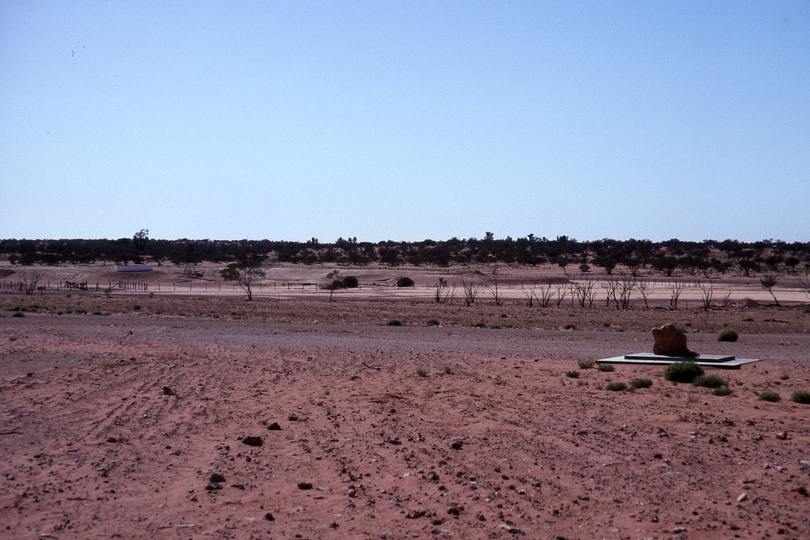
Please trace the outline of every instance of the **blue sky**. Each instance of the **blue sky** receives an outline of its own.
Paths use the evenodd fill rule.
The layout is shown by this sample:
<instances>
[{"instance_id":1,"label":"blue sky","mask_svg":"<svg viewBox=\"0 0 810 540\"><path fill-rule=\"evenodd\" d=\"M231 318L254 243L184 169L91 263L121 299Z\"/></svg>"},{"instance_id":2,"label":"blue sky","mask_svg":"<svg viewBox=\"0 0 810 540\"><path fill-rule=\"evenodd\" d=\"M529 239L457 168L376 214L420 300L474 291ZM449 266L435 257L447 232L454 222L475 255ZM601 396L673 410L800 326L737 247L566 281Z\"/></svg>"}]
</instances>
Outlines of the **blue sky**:
<instances>
[{"instance_id":1,"label":"blue sky","mask_svg":"<svg viewBox=\"0 0 810 540\"><path fill-rule=\"evenodd\" d=\"M419 2L31 1L0 1L0 238L119 238L147 227L153 238L268 239L333 241L340 236L366 241L483 237L486 230L502 237L567 235L579 239L716 239L809 241L810 225L810 2L568 1Z\"/></svg>"}]
</instances>

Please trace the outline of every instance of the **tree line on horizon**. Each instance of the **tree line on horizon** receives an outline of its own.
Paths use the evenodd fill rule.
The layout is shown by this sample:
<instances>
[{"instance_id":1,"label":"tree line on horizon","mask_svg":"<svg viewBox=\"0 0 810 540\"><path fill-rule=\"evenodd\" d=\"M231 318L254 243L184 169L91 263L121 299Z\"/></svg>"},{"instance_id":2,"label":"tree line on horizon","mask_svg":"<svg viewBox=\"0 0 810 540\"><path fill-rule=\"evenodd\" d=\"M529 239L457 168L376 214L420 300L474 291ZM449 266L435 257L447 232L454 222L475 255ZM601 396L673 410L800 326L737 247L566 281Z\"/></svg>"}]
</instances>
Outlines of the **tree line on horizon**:
<instances>
[{"instance_id":1,"label":"tree line on horizon","mask_svg":"<svg viewBox=\"0 0 810 540\"><path fill-rule=\"evenodd\" d=\"M110 239L0 240L0 257L15 265L35 265L84 264L107 262L119 264L192 265L204 262L225 263L248 260L265 260L306 265L319 264L367 265L377 263L390 266L413 265L446 266L495 263L526 265L557 264L567 272L587 273L599 268L609 275L620 265L634 274L640 269L651 268L665 276L677 271L695 274L723 274L732 271L748 276L763 272L810 273L810 242L786 242L774 239L751 242L706 240L699 242L674 239L658 242L637 239L581 241L563 236L552 239L530 235L520 238L497 239L488 231L483 238L431 240L412 242L381 241L376 243L340 238L331 243L321 243L315 237L305 242L260 240L172 240L148 239L148 230L141 230L131 238Z\"/></svg>"}]
</instances>

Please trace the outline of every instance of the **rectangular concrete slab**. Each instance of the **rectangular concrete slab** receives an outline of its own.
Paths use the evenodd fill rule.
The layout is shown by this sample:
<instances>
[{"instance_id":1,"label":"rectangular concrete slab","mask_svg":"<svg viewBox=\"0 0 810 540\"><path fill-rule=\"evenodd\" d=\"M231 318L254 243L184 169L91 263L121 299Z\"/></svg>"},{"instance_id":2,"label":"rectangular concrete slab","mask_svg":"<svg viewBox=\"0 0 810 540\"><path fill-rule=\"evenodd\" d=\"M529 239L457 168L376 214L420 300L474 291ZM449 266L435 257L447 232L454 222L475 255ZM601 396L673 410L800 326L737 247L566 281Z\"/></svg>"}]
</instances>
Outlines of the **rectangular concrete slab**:
<instances>
[{"instance_id":1,"label":"rectangular concrete slab","mask_svg":"<svg viewBox=\"0 0 810 540\"><path fill-rule=\"evenodd\" d=\"M625 355L625 359L652 360L685 361L693 360L697 362L724 362L735 359L735 355L699 355L695 357L688 357L664 355L660 355L652 353L633 353L635 354Z\"/></svg>"},{"instance_id":2,"label":"rectangular concrete slab","mask_svg":"<svg viewBox=\"0 0 810 540\"><path fill-rule=\"evenodd\" d=\"M599 359L596 363L625 364L640 364L665 365L682 361L694 361L699 365L706 367L712 367L720 369L738 369L743 365L760 361L758 358L736 358L732 356L729 360L721 361L712 360L710 361L703 361L700 359L709 355L702 355L699 357L676 357L659 355L655 355L651 353L634 353L636 354Z\"/></svg>"}]
</instances>

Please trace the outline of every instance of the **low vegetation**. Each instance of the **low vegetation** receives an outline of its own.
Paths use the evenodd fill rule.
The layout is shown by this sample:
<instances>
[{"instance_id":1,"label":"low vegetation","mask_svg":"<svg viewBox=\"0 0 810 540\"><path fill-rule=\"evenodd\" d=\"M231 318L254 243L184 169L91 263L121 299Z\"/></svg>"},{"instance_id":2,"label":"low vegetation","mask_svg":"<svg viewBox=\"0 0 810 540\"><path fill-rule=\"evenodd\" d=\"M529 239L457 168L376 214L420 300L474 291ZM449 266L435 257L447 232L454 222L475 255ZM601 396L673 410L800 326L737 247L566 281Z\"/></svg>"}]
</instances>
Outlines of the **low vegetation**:
<instances>
[{"instance_id":1,"label":"low vegetation","mask_svg":"<svg viewBox=\"0 0 810 540\"><path fill-rule=\"evenodd\" d=\"M676 362L668 365L664 372L665 379L676 383L691 383L698 377L704 375L704 372L703 368L693 361L686 361L682 362Z\"/></svg>"},{"instance_id":2,"label":"low vegetation","mask_svg":"<svg viewBox=\"0 0 810 540\"><path fill-rule=\"evenodd\" d=\"M435 318L429 318L425 323L426 326L439 326L440 324L439 320Z\"/></svg>"},{"instance_id":3,"label":"low vegetation","mask_svg":"<svg viewBox=\"0 0 810 540\"><path fill-rule=\"evenodd\" d=\"M573 370L572 371L568 371L565 373L567 377L572 378L579 378L580 374L579 371Z\"/></svg>"},{"instance_id":4,"label":"low vegetation","mask_svg":"<svg viewBox=\"0 0 810 540\"><path fill-rule=\"evenodd\" d=\"M736 342L738 339L738 333L734 329L729 327L725 327L720 330L717 334L717 342Z\"/></svg>"},{"instance_id":5,"label":"low vegetation","mask_svg":"<svg viewBox=\"0 0 810 540\"><path fill-rule=\"evenodd\" d=\"M773 402L777 402L781 401L781 397L778 393L770 391L765 391L759 394L758 399L762 401Z\"/></svg>"},{"instance_id":6,"label":"low vegetation","mask_svg":"<svg viewBox=\"0 0 810 540\"><path fill-rule=\"evenodd\" d=\"M791 396L791 401L801 404L810 404L810 392L806 391L794 391Z\"/></svg>"},{"instance_id":7,"label":"low vegetation","mask_svg":"<svg viewBox=\"0 0 810 540\"><path fill-rule=\"evenodd\" d=\"M429 374L427 369L422 368L418 368L416 371L417 375L420 377L428 377Z\"/></svg>"},{"instance_id":8,"label":"low vegetation","mask_svg":"<svg viewBox=\"0 0 810 540\"><path fill-rule=\"evenodd\" d=\"M608 383L605 387L606 389L610 391L623 391L627 389L627 385L626 383L617 381L618 382L614 382Z\"/></svg>"},{"instance_id":9,"label":"low vegetation","mask_svg":"<svg viewBox=\"0 0 810 540\"><path fill-rule=\"evenodd\" d=\"M730 395L734 392L731 388L725 387L718 387L718 388L713 389L712 394L716 396L726 396Z\"/></svg>"},{"instance_id":10,"label":"low vegetation","mask_svg":"<svg viewBox=\"0 0 810 540\"><path fill-rule=\"evenodd\" d=\"M580 359L577 361L579 369L590 369L594 367L596 363L597 362L593 359Z\"/></svg>"},{"instance_id":11,"label":"low vegetation","mask_svg":"<svg viewBox=\"0 0 810 540\"><path fill-rule=\"evenodd\" d=\"M615 371L615 367L611 364L607 363L602 363L597 366L598 371L603 372L613 372Z\"/></svg>"},{"instance_id":12,"label":"low vegetation","mask_svg":"<svg viewBox=\"0 0 810 540\"><path fill-rule=\"evenodd\" d=\"M700 375L695 378L692 383L694 386L710 388L714 389L719 388L724 386L728 386L728 381L724 379L717 375Z\"/></svg>"},{"instance_id":13,"label":"low vegetation","mask_svg":"<svg viewBox=\"0 0 810 540\"><path fill-rule=\"evenodd\" d=\"M630 381L630 385L634 388L639 389L652 387L653 381L645 378L646 379L634 379Z\"/></svg>"},{"instance_id":14,"label":"low vegetation","mask_svg":"<svg viewBox=\"0 0 810 540\"><path fill-rule=\"evenodd\" d=\"M396 285L399 288L415 287L415 282L411 278L404 276L397 278Z\"/></svg>"},{"instance_id":15,"label":"low vegetation","mask_svg":"<svg viewBox=\"0 0 810 540\"><path fill-rule=\"evenodd\" d=\"M398 319L391 319L386 322L387 327L388 326L403 326L403 322Z\"/></svg>"}]
</instances>

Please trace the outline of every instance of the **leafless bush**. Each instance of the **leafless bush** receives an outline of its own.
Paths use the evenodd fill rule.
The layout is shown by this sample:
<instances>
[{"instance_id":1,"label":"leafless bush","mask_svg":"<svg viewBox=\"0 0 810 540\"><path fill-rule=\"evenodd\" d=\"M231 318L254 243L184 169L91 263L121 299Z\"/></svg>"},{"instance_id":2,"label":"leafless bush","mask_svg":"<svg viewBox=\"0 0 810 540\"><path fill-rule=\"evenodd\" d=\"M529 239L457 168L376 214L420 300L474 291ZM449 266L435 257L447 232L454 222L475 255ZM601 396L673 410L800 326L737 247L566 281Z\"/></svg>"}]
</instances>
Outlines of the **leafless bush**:
<instances>
[{"instance_id":1,"label":"leafless bush","mask_svg":"<svg viewBox=\"0 0 810 540\"><path fill-rule=\"evenodd\" d=\"M541 308L545 308L549 306L552 298L552 284L546 284L545 287L539 287L539 293L536 297Z\"/></svg>"},{"instance_id":2,"label":"leafless bush","mask_svg":"<svg viewBox=\"0 0 810 540\"><path fill-rule=\"evenodd\" d=\"M606 294L606 307L610 307L611 300L616 301L618 308L618 302L616 299L616 290L618 286L618 283L616 279L611 277L608 277L601 282L601 287L605 290Z\"/></svg>"},{"instance_id":3,"label":"leafless bush","mask_svg":"<svg viewBox=\"0 0 810 540\"><path fill-rule=\"evenodd\" d=\"M810 296L810 278L806 276L804 276L799 279L799 284L800 288L804 289L805 293L809 296Z\"/></svg>"},{"instance_id":4,"label":"leafless bush","mask_svg":"<svg viewBox=\"0 0 810 540\"><path fill-rule=\"evenodd\" d=\"M486 287L492 295L496 305L500 306L502 301L502 295L499 290L499 284L498 267L492 269L491 276L485 284Z\"/></svg>"},{"instance_id":5,"label":"leafless bush","mask_svg":"<svg viewBox=\"0 0 810 540\"><path fill-rule=\"evenodd\" d=\"M474 304L475 300L482 290L483 286L482 282L470 280L469 282L462 278L461 282L465 301L465 305L469 307Z\"/></svg>"},{"instance_id":6,"label":"leafless bush","mask_svg":"<svg viewBox=\"0 0 810 540\"><path fill-rule=\"evenodd\" d=\"M440 277L437 284L434 287L434 298L437 303L447 303L450 293L449 287L445 278Z\"/></svg>"},{"instance_id":7,"label":"leafless bush","mask_svg":"<svg viewBox=\"0 0 810 540\"><path fill-rule=\"evenodd\" d=\"M649 310L648 299L650 293L649 282L642 279L637 281L636 286L644 302L645 309Z\"/></svg>"},{"instance_id":8,"label":"leafless bush","mask_svg":"<svg viewBox=\"0 0 810 540\"><path fill-rule=\"evenodd\" d=\"M527 299L527 307L533 307L534 301L536 297L534 287L530 289L521 288L521 292Z\"/></svg>"},{"instance_id":9,"label":"leafless bush","mask_svg":"<svg viewBox=\"0 0 810 540\"><path fill-rule=\"evenodd\" d=\"M698 282L698 286L700 287L702 296L702 303L704 311L709 311L713 300L714 288L714 283L710 281L706 282Z\"/></svg>"},{"instance_id":10,"label":"leafless bush","mask_svg":"<svg viewBox=\"0 0 810 540\"><path fill-rule=\"evenodd\" d=\"M579 303L580 307L593 307L593 303L595 299L594 283L590 279L573 283L574 289L574 294L578 303Z\"/></svg>"},{"instance_id":11,"label":"leafless bush","mask_svg":"<svg viewBox=\"0 0 810 540\"><path fill-rule=\"evenodd\" d=\"M775 295L773 291L774 286L776 286L779 280L778 275L774 273L768 273L761 275L760 280L761 286L769 292L772 296L777 306L781 306Z\"/></svg>"},{"instance_id":12,"label":"leafless bush","mask_svg":"<svg viewBox=\"0 0 810 540\"><path fill-rule=\"evenodd\" d=\"M555 295L556 303L557 307L562 306L561 305L569 293L569 289L568 284L555 284Z\"/></svg>"},{"instance_id":13,"label":"leafless bush","mask_svg":"<svg viewBox=\"0 0 810 540\"><path fill-rule=\"evenodd\" d=\"M18 272L18 277L21 289L25 292L26 295L32 295L37 290L37 286L41 278L41 274L37 269L32 271L26 271Z\"/></svg>"},{"instance_id":14,"label":"leafless bush","mask_svg":"<svg viewBox=\"0 0 810 540\"><path fill-rule=\"evenodd\" d=\"M685 282L679 279L675 279L670 282L669 286L670 292L670 296L669 309L674 310L678 310L678 304L679 298L686 286Z\"/></svg>"},{"instance_id":15,"label":"leafless bush","mask_svg":"<svg viewBox=\"0 0 810 540\"><path fill-rule=\"evenodd\" d=\"M622 309L629 309L631 301L632 292L636 285L636 279L634 276L626 274L622 274L619 279L618 285L619 293L619 300ZM617 308L620 306L617 303Z\"/></svg>"}]
</instances>

